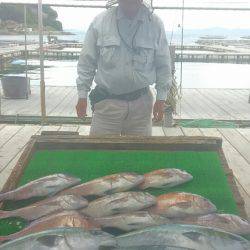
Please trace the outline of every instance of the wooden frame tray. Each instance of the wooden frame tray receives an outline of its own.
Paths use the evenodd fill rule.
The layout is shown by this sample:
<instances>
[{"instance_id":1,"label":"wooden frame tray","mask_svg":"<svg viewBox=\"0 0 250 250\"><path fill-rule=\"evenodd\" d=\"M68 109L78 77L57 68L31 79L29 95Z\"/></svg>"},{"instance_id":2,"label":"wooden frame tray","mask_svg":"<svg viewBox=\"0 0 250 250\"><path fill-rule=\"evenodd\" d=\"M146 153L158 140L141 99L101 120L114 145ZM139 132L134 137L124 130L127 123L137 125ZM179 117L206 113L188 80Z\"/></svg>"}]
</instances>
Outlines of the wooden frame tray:
<instances>
[{"instance_id":1,"label":"wooden frame tray","mask_svg":"<svg viewBox=\"0 0 250 250\"><path fill-rule=\"evenodd\" d=\"M198 136L190 137L185 136L169 137L119 137L115 136L103 137L97 137L81 136L76 132L53 132L47 131L37 136L32 136L21 156L4 186L2 191L5 192L16 188L17 184L30 160L35 152L41 150L69 150L94 149L101 150L99 149L112 150L138 150L184 151L214 151L218 153L223 169L227 177L228 182L230 186L236 203L240 214L244 218L248 218L244 206L244 202L237 187L232 171L229 167L222 148L222 139L215 137L196 137Z\"/></svg>"}]
</instances>

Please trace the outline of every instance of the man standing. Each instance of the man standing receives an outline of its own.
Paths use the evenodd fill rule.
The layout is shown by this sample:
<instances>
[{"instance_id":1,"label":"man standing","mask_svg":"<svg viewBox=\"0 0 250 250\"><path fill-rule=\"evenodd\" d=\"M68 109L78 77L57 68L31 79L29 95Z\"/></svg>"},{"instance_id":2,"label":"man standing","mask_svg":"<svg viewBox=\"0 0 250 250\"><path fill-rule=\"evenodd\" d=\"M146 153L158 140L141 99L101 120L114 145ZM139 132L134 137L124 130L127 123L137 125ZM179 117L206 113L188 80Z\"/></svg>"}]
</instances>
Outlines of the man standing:
<instances>
[{"instance_id":1,"label":"man standing","mask_svg":"<svg viewBox=\"0 0 250 250\"><path fill-rule=\"evenodd\" d=\"M87 103L87 97L92 85L93 80L95 79L96 87L90 92L90 99L93 112L94 110L90 133L92 135L151 135L152 129L152 109L155 121L162 121L164 112L164 102L167 96L167 93L172 83L171 66L169 49L163 24L159 17L152 13L145 0L118 0L118 6L110 8L96 17L90 26L86 36L82 52L79 59L77 85L79 99L76 107L78 117L82 117L86 116ZM153 106L153 98L148 85L154 84L157 92L156 101Z\"/></svg>"}]
</instances>

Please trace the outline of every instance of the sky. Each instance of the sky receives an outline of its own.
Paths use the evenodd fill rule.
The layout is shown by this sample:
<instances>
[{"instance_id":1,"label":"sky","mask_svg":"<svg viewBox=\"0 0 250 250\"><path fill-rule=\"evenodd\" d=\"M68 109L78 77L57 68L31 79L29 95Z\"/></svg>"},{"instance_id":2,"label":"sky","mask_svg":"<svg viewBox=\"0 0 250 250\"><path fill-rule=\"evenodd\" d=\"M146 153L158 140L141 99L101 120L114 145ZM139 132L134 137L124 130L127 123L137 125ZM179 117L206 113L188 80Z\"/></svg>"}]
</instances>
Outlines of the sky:
<instances>
[{"instance_id":1,"label":"sky","mask_svg":"<svg viewBox=\"0 0 250 250\"><path fill-rule=\"evenodd\" d=\"M186 10L184 18L184 25L186 29L201 29L213 27L221 27L231 29L250 29L250 12L228 11L194 11ZM103 11L102 9L95 9L73 8L56 7L59 16L58 20L62 21L64 29L75 29L86 30L93 19L97 14ZM163 21L167 30L171 31L173 28L177 28L179 23L181 23L181 10L155 10L155 13L159 15Z\"/></svg>"},{"instance_id":2,"label":"sky","mask_svg":"<svg viewBox=\"0 0 250 250\"><path fill-rule=\"evenodd\" d=\"M215 27L219 27L231 29L250 29L250 11L207 11L201 10L197 11L185 10L185 20L184 25L185 29L202 29ZM84 8L53 7L58 13L58 18L63 24L64 29L74 29L86 31L93 18L99 13L103 11L103 9ZM185 6L190 7L233 7L250 8L250 0L185 0ZM175 30L181 22L181 10L154 10L160 16L164 23L167 31ZM154 5L176 6L181 8L182 4L182 0L154 0ZM81 0L41 0L45 3L61 3L68 4L72 3L76 4L81 3ZM37 0L0 0L0 2L16 2L37 3ZM98 4L105 5L105 1L99 0ZM88 4L88 1L83 2Z\"/></svg>"}]
</instances>

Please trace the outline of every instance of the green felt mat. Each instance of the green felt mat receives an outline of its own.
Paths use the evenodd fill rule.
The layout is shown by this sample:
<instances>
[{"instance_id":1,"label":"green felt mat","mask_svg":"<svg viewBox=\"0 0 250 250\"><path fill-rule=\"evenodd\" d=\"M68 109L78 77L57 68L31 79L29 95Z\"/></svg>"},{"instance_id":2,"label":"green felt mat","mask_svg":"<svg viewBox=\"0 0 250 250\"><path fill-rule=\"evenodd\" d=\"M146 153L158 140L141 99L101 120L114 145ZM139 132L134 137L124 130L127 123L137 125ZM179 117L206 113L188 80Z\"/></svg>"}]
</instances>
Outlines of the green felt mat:
<instances>
[{"instance_id":1,"label":"green felt mat","mask_svg":"<svg viewBox=\"0 0 250 250\"><path fill-rule=\"evenodd\" d=\"M194 178L193 181L171 189L151 190L147 190L152 194L157 195L171 191L180 191L189 192L201 195L209 199L215 204L220 212L238 214L237 207L232 194L229 184L221 166L219 155L215 152L192 152L188 151L182 152L140 151L74 151L68 150L66 151L40 151L35 153L24 173L19 184L20 185L24 184L34 179L51 174L58 173L64 173L79 177L85 182L101 176L108 175L113 173L131 171L139 173L144 173L161 168L177 168L185 170L192 174ZM21 225L18 220L8 219L0 220L0 235L5 235L20 230L20 227L26 225L22 222ZM5 209L14 209L14 204L8 204Z\"/></svg>"}]
</instances>

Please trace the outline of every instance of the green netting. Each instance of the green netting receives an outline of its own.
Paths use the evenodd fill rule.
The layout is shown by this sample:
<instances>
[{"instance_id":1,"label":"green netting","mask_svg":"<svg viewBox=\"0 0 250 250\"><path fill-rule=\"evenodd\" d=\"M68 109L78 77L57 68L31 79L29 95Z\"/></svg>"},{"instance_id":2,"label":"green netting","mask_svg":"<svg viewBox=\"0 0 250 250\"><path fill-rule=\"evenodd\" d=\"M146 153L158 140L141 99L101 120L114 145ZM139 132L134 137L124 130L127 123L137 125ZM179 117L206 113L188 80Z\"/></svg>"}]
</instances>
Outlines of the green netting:
<instances>
[{"instance_id":1,"label":"green netting","mask_svg":"<svg viewBox=\"0 0 250 250\"><path fill-rule=\"evenodd\" d=\"M221 121L209 119L197 119L199 120L185 121L181 121L177 124L182 127L199 128L237 128L238 126L237 124L233 122Z\"/></svg>"},{"instance_id":2,"label":"green netting","mask_svg":"<svg viewBox=\"0 0 250 250\"><path fill-rule=\"evenodd\" d=\"M19 185L24 184L34 179L54 173L66 173L71 175L80 177L83 182L102 176L118 172L133 171L139 173L145 173L157 169L166 167L183 169L191 173L194 177L193 181L171 189L149 190L152 194L157 195L171 191L182 191L189 192L201 195L209 199L215 204L220 212L238 214L237 207L232 194L229 184L221 166L218 154L215 152L193 152L189 151L181 152L137 151L71 151L40 151L35 154L26 169ZM5 235L20 230L20 226L24 226L23 221L17 225L17 219L0 220L0 234ZM25 204L21 202L14 205L10 203L5 207L11 209Z\"/></svg>"}]
</instances>

